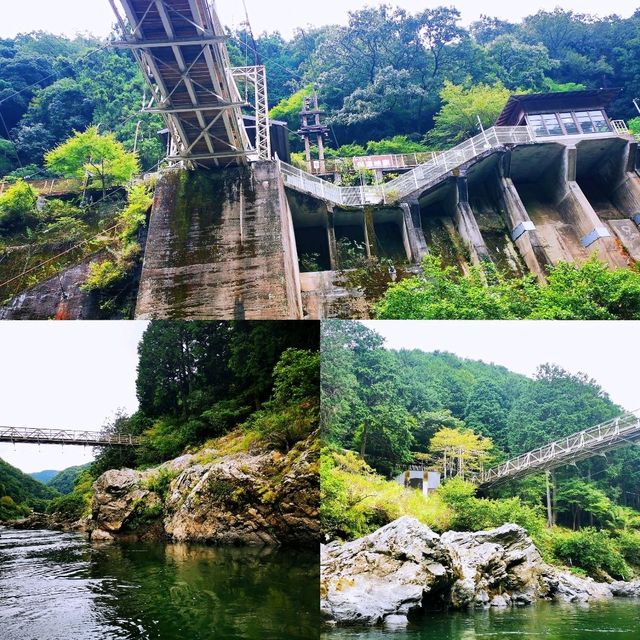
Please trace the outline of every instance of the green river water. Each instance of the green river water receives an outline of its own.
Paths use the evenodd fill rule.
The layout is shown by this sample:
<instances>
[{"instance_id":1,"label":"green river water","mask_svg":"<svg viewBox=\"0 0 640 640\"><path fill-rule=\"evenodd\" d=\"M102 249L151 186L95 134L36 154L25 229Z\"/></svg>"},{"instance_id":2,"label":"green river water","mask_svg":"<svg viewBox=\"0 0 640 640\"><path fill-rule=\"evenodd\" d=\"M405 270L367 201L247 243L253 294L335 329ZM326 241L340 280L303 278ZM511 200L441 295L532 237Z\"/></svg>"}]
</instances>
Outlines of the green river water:
<instances>
[{"instance_id":1,"label":"green river water","mask_svg":"<svg viewBox=\"0 0 640 640\"><path fill-rule=\"evenodd\" d=\"M512 609L497 609L465 613L455 612L426 614L423 618L401 631L381 630L348 630L334 631L323 634L323 640L506 640L510 639L541 640L640 640L640 601L621 599L607 602L587 605L541 603L535 606Z\"/></svg>"},{"instance_id":2,"label":"green river water","mask_svg":"<svg viewBox=\"0 0 640 640\"><path fill-rule=\"evenodd\" d=\"M0 640L210 640L307 640L319 637L319 557L316 553L290 550L223 548L189 545L135 544L90 545L83 536L47 531L14 531L5 529L0 532Z\"/></svg>"}]
</instances>

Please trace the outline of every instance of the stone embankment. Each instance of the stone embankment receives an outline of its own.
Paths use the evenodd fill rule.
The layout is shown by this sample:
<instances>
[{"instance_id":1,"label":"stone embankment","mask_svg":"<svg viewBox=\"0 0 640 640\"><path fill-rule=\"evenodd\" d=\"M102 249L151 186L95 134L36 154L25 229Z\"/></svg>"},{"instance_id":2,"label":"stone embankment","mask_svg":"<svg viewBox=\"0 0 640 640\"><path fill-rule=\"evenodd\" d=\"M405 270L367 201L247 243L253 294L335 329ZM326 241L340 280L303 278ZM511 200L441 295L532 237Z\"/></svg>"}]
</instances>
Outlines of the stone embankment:
<instances>
[{"instance_id":1,"label":"stone embankment","mask_svg":"<svg viewBox=\"0 0 640 640\"><path fill-rule=\"evenodd\" d=\"M448 532L440 536L415 519L403 517L368 536L345 544L334 543L321 547L321 608L324 621L329 624L405 626L411 613L430 608L480 608L525 605L541 600L580 602L617 597L640 597L640 583L614 582L610 584L598 583L589 578L582 578L547 565L524 529L514 524L506 524L496 530L471 533Z\"/></svg>"}]
</instances>

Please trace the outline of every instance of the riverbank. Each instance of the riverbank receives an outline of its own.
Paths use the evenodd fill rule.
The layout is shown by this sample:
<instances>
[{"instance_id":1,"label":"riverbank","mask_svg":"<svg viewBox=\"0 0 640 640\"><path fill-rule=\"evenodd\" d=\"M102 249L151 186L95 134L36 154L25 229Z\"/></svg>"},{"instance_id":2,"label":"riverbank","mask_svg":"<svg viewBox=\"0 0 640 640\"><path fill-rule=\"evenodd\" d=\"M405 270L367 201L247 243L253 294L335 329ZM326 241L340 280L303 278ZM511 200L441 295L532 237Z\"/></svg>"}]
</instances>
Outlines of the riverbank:
<instances>
[{"instance_id":1,"label":"riverbank","mask_svg":"<svg viewBox=\"0 0 640 640\"><path fill-rule=\"evenodd\" d=\"M321 615L326 625L354 625L402 628L408 625L411 617L432 609L460 610L493 608L499 609L547 601L583 603L610 600L616 597L640 597L640 581L600 583L544 563L540 553L524 529L509 523L495 530L470 533L448 532L440 536L414 518L405 516L367 536L344 544L334 543L321 547Z\"/></svg>"},{"instance_id":2,"label":"riverbank","mask_svg":"<svg viewBox=\"0 0 640 640\"><path fill-rule=\"evenodd\" d=\"M36 514L24 520L6 524L16 529L47 529L87 534L92 541L161 541L217 544L316 547L320 540L319 509L319 443L316 433L284 453L267 448L264 444L247 442L240 433L214 441L212 445L146 470L112 469L101 475L93 484L86 513L79 519L71 519L59 514L46 515Z\"/></svg>"}]
</instances>

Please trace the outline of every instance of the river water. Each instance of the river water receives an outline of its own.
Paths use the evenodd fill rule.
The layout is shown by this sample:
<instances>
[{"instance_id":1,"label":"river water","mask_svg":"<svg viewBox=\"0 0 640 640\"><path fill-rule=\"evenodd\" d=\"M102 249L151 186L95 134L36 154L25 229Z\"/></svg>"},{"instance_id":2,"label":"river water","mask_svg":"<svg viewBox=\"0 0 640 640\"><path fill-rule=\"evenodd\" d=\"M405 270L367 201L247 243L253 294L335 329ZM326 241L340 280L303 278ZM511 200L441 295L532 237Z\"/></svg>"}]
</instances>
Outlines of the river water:
<instances>
[{"instance_id":1,"label":"river water","mask_svg":"<svg viewBox=\"0 0 640 640\"><path fill-rule=\"evenodd\" d=\"M513 609L493 609L486 611L425 614L423 618L403 631L367 630L349 630L335 631L322 635L323 640L510 640L518 638L532 640L640 640L640 601L619 600L587 605L566 605L542 603L533 606Z\"/></svg>"},{"instance_id":2,"label":"river water","mask_svg":"<svg viewBox=\"0 0 640 640\"><path fill-rule=\"evenodd\" d=\"M89 544L81 535L46 531L16 531L0 530L0 640L152 640L310 640L319 636L319 554L289 550L223 548L192 545L134 544Z\"/></svg>"}]
</instances>

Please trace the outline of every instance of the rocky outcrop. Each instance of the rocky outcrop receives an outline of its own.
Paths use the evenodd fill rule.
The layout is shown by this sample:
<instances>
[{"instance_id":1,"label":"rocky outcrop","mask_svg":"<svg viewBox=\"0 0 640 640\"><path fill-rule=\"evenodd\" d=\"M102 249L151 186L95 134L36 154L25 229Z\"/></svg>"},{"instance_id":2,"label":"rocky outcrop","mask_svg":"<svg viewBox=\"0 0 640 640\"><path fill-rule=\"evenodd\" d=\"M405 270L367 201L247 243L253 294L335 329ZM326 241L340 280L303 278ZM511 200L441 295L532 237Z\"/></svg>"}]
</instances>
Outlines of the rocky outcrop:
<instances>
[{"instance_id":1,"label":"rocky outcrop","mask_svg":"<svg viewBox=\"0 0 640 640\"><path fill-rule=\"evenodd\" d=\"M317 440L315 436L302 443L285 455L274 451L244 452L221 456L214 450L203 451L196 455L187 455L147 471L112 470L105 473L95 482L92 510L92 538L104 540L110 537L164 537L179 542L194 541L222 544L290 544L311 545L319 541L319 506L318 447Z\"/></svg>"},{"instance_id":2,"label":"rocky outcrop","mask_svg":"<svg viewBox=\"0 0 640 640\"><path fill-rule=\"evenodd\" d=\"M406 625L410 612L432 607L475 608L502 607L530 604L543 599L567 602L583 602L619 597L640 597L640 581L634 583L616 582L604 584L561 571L544 563L539 552L523 528L509 523L495 530L470 533L448 532L440 537L414 518L403 517L368 536L345 544L333 543L322 548L321 563L321 607L323 618L327 624Z\"/></svg>"},{"instance_id":3,"label":"rocky outcrop","mask_svg":"<svg viewBox=\"0 0 640 640\"><path fill-rule=\"evenodd\" d=\"M453 578L451 557L441 543L439 536L412 518L404 517L366 537L343 545L334 544L323 547L321 555L321 609L324 620L347 624L362 624L373 625L381 623L396 625L406 623L408 614L421 606L425 595L434 592L451 583Z\"/></svg>"},{"instance_id":4,"label":"rocky outcrop","mask_svg":"<svg viewBox=\"0 0 640 640\"><path fill-rule=\"evenodd\" d=\"M528 604L547 595L550 589L545 574L541 556L524 529L514 524L506 524L496 530L470 533L447 532L442 536L441 541L451 555L456 573L460 577L451 585L450 603L453 607L480 606L488 605L502 607L512 604Z\"/></svg>"}]
</instances>

